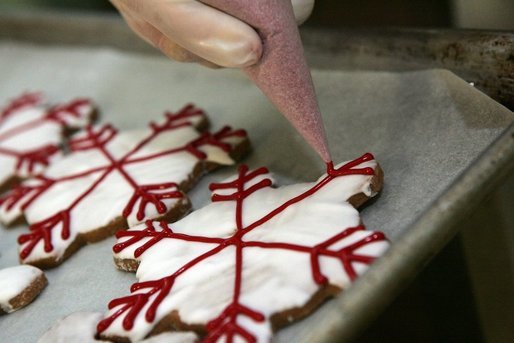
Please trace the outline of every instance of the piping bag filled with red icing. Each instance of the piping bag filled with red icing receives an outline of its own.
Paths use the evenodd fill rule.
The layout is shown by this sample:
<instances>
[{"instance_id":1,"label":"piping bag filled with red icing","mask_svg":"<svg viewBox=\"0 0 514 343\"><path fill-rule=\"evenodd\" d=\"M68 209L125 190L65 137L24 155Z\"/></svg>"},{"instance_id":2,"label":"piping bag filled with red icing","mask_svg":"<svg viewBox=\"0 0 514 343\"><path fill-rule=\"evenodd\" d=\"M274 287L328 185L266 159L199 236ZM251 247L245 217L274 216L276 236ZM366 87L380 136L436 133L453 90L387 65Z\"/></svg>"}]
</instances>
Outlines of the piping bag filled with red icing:
<instances>
[{"instance_id":1,"label":"piping bag filled with red icing","mask_svg":"<svg viewBox=\"0 0 514 343\"><path fill-rule=\"evenodd\" d=\"M243 70L315 150L327 164L331 160L325 132L310 72L304 57L302 44L290 0L201 0L202 2L240 19L256 29L263 43L263 55L258 63Z\"/></svg>"}]
</instances>

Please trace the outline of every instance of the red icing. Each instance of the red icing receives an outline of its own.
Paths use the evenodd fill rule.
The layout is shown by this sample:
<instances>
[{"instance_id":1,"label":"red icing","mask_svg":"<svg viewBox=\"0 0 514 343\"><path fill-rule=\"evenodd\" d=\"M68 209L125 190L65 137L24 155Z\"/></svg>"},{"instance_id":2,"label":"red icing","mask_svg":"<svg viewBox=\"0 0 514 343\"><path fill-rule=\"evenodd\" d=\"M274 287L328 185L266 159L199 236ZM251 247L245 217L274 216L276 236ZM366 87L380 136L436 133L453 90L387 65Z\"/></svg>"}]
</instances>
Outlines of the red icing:
<instances>
[{"instance_id":1,"label":"red icing","mask_svg":"<svg viewBox=\"0 0 514 343\"><path fill-rule=\"evenodd\" d=\"M48 166L50 162L50 158L58 152L60 151L59 147L52 145L47 145L37 149L28 151L21 152L17 152L10 149L0 148L0 154L11 156L17 159L15 166L16 170L21 170L25 165L29 173L34 172L35 167L38 165Z\"/></svg>"},{"instance_id":2,"label":"red icing","mask_svg":"<svg viewBox=\"0 0 514 343\"><path fill-rule=\"evenodd\" d=\"M80 107L90 105L91 101L88 99L76 99L68 103L52 107L46 116L46 119L58 122L62 125L66 125L66 121L68 117L75 118L80 118Z\"/></svg>"},{"instance_id":3,"label":"red icing","mask_svg":"<svg viewBox=\"0 0 514 343\"><path fill-rule=\"evenodd\" d=\"M4 108L0 114L0 122L2 121L14 112L24 107L35 106L41 103L42 99L42 94L38 92L31 93L25 93L14 99Z\"/></svg>"},{"instance_id":4,"label":"red icing","mask_svg":"<svg viewBox=\"0 0 514 343\"><path fill-rule=\"evenodd\" d=\"M20 257L25 260L40 240L43 240L44 244L44 251L49 252L53 250L52 240L51 236L53 228L60 224L62 225L61 234L62 239L68 239L70 234L69 227L69 211L61 211L46 219L30 226L31 233L20 235L17 242L20 244L28 243L20 253Z\"/></svg>"},{"instance_id":5,"label":"red icing","mask_svg":"<svg viewBox=\"0 0 514 343\"><path fill-rule=\"evenodd\" d=\"M192 104L186 104L182 109L175 113L169 112L169 111L165 113L166 120L164 124L160 125L154 123L150 123L150 127L156 132L190 125L190 123L188 119L196 116L200 117L204 115L204 111L196 107Z\"/></svg>"},{"instance_id":6,"label":"red icing","mask_svg":"<svg viewBox=\"0 0 514 343\"><path fill-rule=\"evenodd\" d=\"M329 239L312 247L287 243L274 243L242 240L244 236L281 213L290 206L303 200L316 192L336 178L348 175L374 175L373 168L356 168L359 164L374 159L370 153L365 155L336 169L329 163L327 175L314 186L303 193L287 201L261 218L246 226L243 222L243 202L249 195L263 188L271 186L271 179L265 178L245 189L247 183L268 173L267 168L260 168L250 172L245 164L240 167L238 177L233 181L222 183L214 183L209 186L212 191L233 189L233 193L225 195L213 194L212 201L236 201L235 222L236 230L232 236L225 238L214 238L176 233L165 223L161 221L159 231L154 227L152 221L146 221L146 229L139 231L119 231L116 238L130 237L124 241L113 246L113 250L117 253L144 239L149 239L135 250L134 257L139 258L144 252L163 239L175 239L183 241L214 244L213 248L184 265L174 273L159 280L137 283L132 286L131 292L146 290L109 302L109 310L119 306L118 310L98 324L97 329L99 333L104 331L120 316L127 312L122 324L125 330L132 329L136 317L150 300L151 306L146 310L145 317L148 322L152 322L155 318L157 307L170 292L176 278L196 265L230 246L235 247L235 277L232 301L219 316L207 324L207 335L204 342L214 342L223 336L231 343L237 335L248 342L255 342L256 338L236 321L239 316L245 316L260 323L266 319L264 315L240 303L242 281L243 251L246 247L257 247L265 249L283 249L309 254L313 280L320 285L327 283L328 279L322 273L320 266L320 257L327 256L339 259L344 269L352 280L356 278L357 274L352 265L353 261L368 264L373 261L373 257L355 252L361 247L372 242L385 240L385 236L379 231L341 249L331 249L332 245L358 230L364 230L363 226L346 229ZM155 293L159 293L158 298L150 299Z\"/></svg>"},{"instance_id":7,"label":"red icing","mask_svg":"<svg viewBox=\"0 0 514 343\"><path fill-rule=\"evenodd\" d=\"M231 148L220 140L233 136L245 136L243 129L234 131L227 127L214 134L208 133L203 134L192 142L187 142L181 147L141 157L132 158L133 155L163 132L173 130L185 126L192 126L190 118L203 115L202 111L189 105L176 114L166 113L166 121L163 125L151 124L152 132L123 156L117 159L109 152L106 146L116 136L117 132L112 126L108 125L96 129L88 127L84 136L73 139L69 143L71 151L97 150L106 158L107 162L105 166L98 167L56 179L39 178L44 182L38 186L21 185L13 190L7 197L2 199L0 203L8 203L8 210L23 200L22 209L25 209L46 190L53 185L60 182L81 178L95 173L99 173L97 180L66 208L44 220L33 224L29 228L31 232L20 236L18 240L19 244L26 244L20 252L20 257L25 260L40 241L44 242L45 253L53 250L51 234L56 227L61 226L61 238L65 240L70 237L70 223L71 211L99 185L112 171L117 171L135 191L121 214L126 218L132 213L137 202L139 201L136 218L143 221L146 207L150 204L156 208L158 213L162 214L166 212L166 206L162 200L172 198L183 198L183 193L178 190L178 185L172 182L146 185L139 185L125 169L126 165L186 151L201 159L206 158L204 154L200 156L198 147L208 145L213 145L221 147L227 151ZM62 111L58 107L54 113ZM71 108L77 105L72 103Z\"/></svg>"},{"instance_id":8,"label":"red icing","mask_svg":"<svg viewBox=\"0 0 514 343\"><path fill-rule=\"evenodd\" d=\"M150 203L154 204L159 214L164 214L166 211L166 205L160 200L174 198L180 198L184 195L178 190L178 185L175 183L162 183L164 184L159 184L143 186L135 186L135 191L132 197L127 204L122 213L124 217L128 217L133 210L135 203L140 199L140 205L136 217L140 221L144 219L144 210L149 202ZM161 192L156 193L151 193L155 190L159 190ZM162 191L166 189L170 190L166 192L162 192Z\"/></svg>"},{"instance_id":9,"label":"red icing","mask_svg":"<svg viewBox=\"0 0 514 343\"><path fill-rule=\"evenodd\" d=\"M67 117L80 117L79 107L91 104L90 100L84 99L77 99L65 104L56 106L51 109L43 116L6 130L0 134L0 144L4 141L16 136L33 130L48 122L56 122L63 127L67 127L66 120ZM10 156L17 159L15 170L18 171L25 165L29 173L33 173L36 166L39 165L48 166L50 158L60 150L58 146L54 145L48 145L29 150L21 151L10 149L0 147L0 154ZM33 107L39 105L42 101L42 97L40 93L26 93L12 101L2 112L0 119L0 125L7 118L15 112L25 107Z\"/></svg>"},{"instance_id":10,"label":"red icing","mask_svg":"<svg viewBox=\"0 0 514 343\"><path fill-rule=\"evenodd\" d=\"M4 206L6 203L6 210L9 211L15 206L22 200L24 199L26 200L22 206L21 205L21 210L25 210L32 201L40 194L45 191L53 184L53 180L47 179L41 176L37 176L33 178L41 183L38 185L27 185L21 184L16 186L6 197L0 198L0 206ZM24 198L30 195L27 200Z\"/></svg>"}]
</instances>

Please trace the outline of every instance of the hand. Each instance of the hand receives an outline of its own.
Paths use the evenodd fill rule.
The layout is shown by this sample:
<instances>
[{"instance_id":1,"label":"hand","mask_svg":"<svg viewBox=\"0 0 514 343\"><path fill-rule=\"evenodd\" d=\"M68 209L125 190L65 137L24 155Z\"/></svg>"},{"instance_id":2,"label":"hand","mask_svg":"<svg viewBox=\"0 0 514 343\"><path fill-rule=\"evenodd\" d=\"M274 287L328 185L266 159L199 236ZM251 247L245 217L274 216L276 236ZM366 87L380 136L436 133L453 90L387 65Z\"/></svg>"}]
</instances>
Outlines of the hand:
<instances>
[{"instance_id":1,"label":"hand","mask_svg":"<svg viewBox=\"0 0 514 343\"><path fill-rule=\"evenodd\" d=\"M262 52L261 40L255 30L245 23L235 18L196 0L110 0L114 6L118 9L131 29L147 42L160 50L171 59L184 62L196 62L211 67L224 67L241 68L253 65L259 60ZM300 24L308 18L311 13L315 0L281 0L292 2L297 23Z\"/></svg>"}]
</instances>

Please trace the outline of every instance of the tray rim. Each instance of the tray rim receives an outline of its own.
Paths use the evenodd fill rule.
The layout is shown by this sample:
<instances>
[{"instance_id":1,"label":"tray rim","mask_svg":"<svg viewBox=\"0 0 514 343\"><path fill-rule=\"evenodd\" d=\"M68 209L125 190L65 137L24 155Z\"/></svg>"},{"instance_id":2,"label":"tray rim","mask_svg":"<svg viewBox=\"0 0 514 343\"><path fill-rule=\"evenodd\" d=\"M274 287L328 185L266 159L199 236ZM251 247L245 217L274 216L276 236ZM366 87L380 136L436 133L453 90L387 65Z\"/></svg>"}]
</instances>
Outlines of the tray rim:
<instances>
[{"instance_id":1,"label":"tray rim","mask_svg":"<svg viewBox=\"0 0 514 343\"><path fill-rule=\"evenodd\" d=\"M382 311L444 246L458 231L457 223L469 213L514 170L514 122L465 170L460 174L452 185L424 212L415 221L407 231L371 269L343 294L323 306L332 319L327 325L309 328L310 335L323 342L346 340L353 338ZM64 45L83 46L84 41L75 35L80 32L87 32L86 36L91 38L93 33L108 30L106 35L97 35L98 39L86 39L85 45L91 47L108 46L131 52L157 54L154 50L138 40L118 18L110 15L102 16L87 14L60 14L55 12L41 13L8 13L0 13L0 40L4 39L48 45ZM303 36L307 38L306 52L310 60L338 57L338 48L331 47L332 42L316 42L313 37L321 32L329 32L324 30L303 30ZM435 33L430 30L388 30L387 35L397 32L401 36L442 34L446 32L454 37L485 35L491 39L503 37L514 42L514 34L501 32L491 32L460 30L448 30ZM420 60L406 61L404 67L396 65L384 65L382 70L410 70L431 68L421 57ZM322 63L324 69L330 68L341 69L351 66L341 62L330 65ZM363 37L371 35L376 39L381 36L373 36L373 31L360 31L357 41ZM64 26L69 28L66 37L59 39L59 35ZM34 27L47 28L47 30L33 30ZM330 33L334 37L340 37L341 33ZM356 69L364 68L364 65L353 65ZM352 316L344 316L345 313L352 313Z\"/></svg>"}]
</instances>

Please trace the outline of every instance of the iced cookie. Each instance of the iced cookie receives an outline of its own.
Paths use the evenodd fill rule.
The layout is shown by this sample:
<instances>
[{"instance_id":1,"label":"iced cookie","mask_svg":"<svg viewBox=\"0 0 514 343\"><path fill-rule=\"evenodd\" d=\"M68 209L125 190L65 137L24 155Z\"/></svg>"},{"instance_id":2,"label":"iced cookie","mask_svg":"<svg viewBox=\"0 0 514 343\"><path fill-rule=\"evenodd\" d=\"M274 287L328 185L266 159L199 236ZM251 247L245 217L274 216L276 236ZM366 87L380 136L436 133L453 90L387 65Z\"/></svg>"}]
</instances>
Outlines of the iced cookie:
<instances>
[{"instance_id":1,"label":"iced cookie","mask_svg":"<svg viewBox=\"0 0 514 343\"><path fill-rule=\"evenodd\" d=\"M11 101L0 113L0 192L5 190L16 181L34 175L43 171L60 151L60 146L65 135L77 129L85 126L93 120L96 115L95 106L88 99L77 99L65 104L50 107L45 104L40 93L26 93Z\"/></svg>"},{"instance_id":2,"label":"iced cookie","mask_svg":"<svg viewBox=\"0 0 514 343\"><path fill-rule=\"evenodd\" d=\"M117 242L113 248L116 266L125 270L137 270L138 282L131 286L131 294L111 301L107 315L98 325L98 331L103 338L121 342L130 341L135 342L158 332L175 329L196 331L206 342L228 341L255 342L268 342L274 330L311 312L326 299L349 287L356 278L367 270L370 264L390 246L383 233L364 230L357 208L381 189L383 178L382 171L370 153L332 168L315 182L273 188L273 176L264 168L250 170L245 166L241 166L237 175L221 183L211 185L212 203L171 224L164 221L149 221L117 234Z\"/></svg>"},{"instance_id":3,"label":"iced cookie","mask_svg":"<svg viewBox=\"0 0 514 343\"><path fill-rule=\"evenodd\" d=\"M90 343L109 342L95 338L96 332L96 324L102 317L102 313L96 312L77 312L61 319L46 332L41 337L37 343ZM174 332L172 333L164 333L143 341L140 343L193 343L197 342L197 337L194 333L188 332Z\"/></svg>"},{"instance_id":4,"label":"iced cookie","mask_svg":"<svg viewBox=\"0 0 514 343\"><path fill-rule=\"evenodd\" d=\"M3 269L0 270L0 314L11 313L31 303L41 292L47 286L47 280L43 272L36 267L22 265Z\"/></svg>"},{"instance_id":5,"label":"iced cookie","mask_svg":"<svg viewBox=\"0 0 514 343\"><path fill-rule=\"evenodd\" d=\"M216 132L202 131L209 124L204 112L190 105L175 113L167 113L162 123L152 123L145 129L121 132L109 125L90 127L72 138L69 143L71 153L53 164L43 173L22 183L0 200L0 220L8 225L23 216L29 224L29 233L21 235L18 240L21 262L45 268L56 266L84 244L101 240L117 231L153 218L175 221L190 210L190 203L184 192L188 191L204 173L219 166L235 164L249 149L249 142L245 130L236 130L226 127Z\"/></svg>"}]
</instances>

